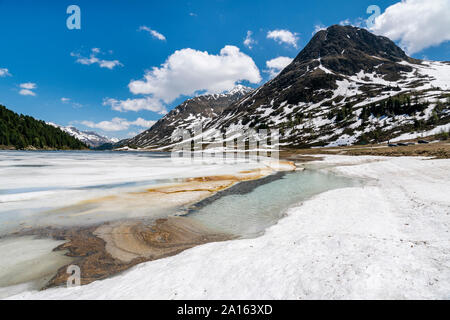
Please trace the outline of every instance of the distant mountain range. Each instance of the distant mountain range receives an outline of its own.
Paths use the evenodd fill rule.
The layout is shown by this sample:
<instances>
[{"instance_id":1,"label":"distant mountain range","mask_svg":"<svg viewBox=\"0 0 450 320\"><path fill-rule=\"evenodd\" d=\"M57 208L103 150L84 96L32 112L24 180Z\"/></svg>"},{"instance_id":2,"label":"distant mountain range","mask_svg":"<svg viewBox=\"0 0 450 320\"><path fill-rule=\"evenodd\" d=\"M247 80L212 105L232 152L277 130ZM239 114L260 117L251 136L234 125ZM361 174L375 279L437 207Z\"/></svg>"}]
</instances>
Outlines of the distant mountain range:
<instances>
[{"instance_id":1,"label":"distant mountain range","mask_svg":"<svg viewBox=\"0 0 450 320\"><path fill-rule=\"evenodd\" d=\"M46 123L60 129L91 147L98 147L105 144L114 144L120 141L119 139L113 138L109 138L92 131L82 131L72 126L61 126L50 122Z\"/></svg>"},{"instance_id":2,"label":"distant mountain range","mask_svg":"<svg viewBox=\"0 0 450 320\"><path fill-rule=\"evenodd\" d=\"M331 146L373 143L435 134L443 130L448 131L450 127L450 62L425 61L411 58L393 42L385 37L377 36L362 28L335 25L316 33L308 44L284 70L274 78L255 90L241 85L221 94L205 94L185 101L170 112L149 129L133 138L124 140L112 139L91 131L81 131L72 126L63 127L53 123L47 124L34 118L17 114L1 106L0 129L0 148L25 148L82 149L88 146L100 150L127 147L154 150L170 150L174 145L172 138L178 129L192 130L199 125L203 126L203 143L219 142L224 133L231 135L251 129L278 129L281 146L293 147Z\"/></svg>"},{"instance_id":3,"label":"distant mountain range","mask_svg":"<svg viewBox=\"0 0 450 320\"><path fill-rule=\"evenodd\" d=\"M449 126L450 120L450 62L423 61L411 58L387 37L377 36L362 28L335 25L318 32L292 62L279 75L256 90L242 87L222 95L206 95L187 100L169 113L150 129L131 139L124 141L127 145L150 149L170 149L171 137L176 128L192 129L197 123L202 123L204 139L217 138L217 131L231 133L237 129L264 128L279 129L281 145L294 147L327 146L381 142L401 136L406 133L426 134Z\"/></svg>"},{"instance_id":4,"label":"distant mountain range","mask_svg":"<svg viewBox=\"0 0 450 320\"><path fill-rule=\"evenodd\" d=\"M221 94L203 95L187 100L175 108L146 131L133 138L124 141L127 145L143 147L158 147L162 145L166 145L171 143L171 136L176 129L192 129L198 124L207 123L220 116L225 109L242 98L254 89L239 85L229 91Z\"/></svg>"}]
</instances>

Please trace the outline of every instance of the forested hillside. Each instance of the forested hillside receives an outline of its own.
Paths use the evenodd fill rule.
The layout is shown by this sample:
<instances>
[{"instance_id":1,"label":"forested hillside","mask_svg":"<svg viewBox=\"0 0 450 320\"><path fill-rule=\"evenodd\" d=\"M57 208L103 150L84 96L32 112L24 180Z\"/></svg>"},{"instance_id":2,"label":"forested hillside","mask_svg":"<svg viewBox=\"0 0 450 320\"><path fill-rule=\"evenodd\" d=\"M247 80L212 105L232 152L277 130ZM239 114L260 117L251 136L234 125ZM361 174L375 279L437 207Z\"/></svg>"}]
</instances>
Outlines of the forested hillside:
<instances>
[{"instance_id":1,"label":"forested hillside","mask_svg":"<svg viewBox=\"0 0 450 320\"><path fill-rule=\"evenodd\" d=\"M72 136L56 127L47 124L43 121L37 120L32 117L18 114L1 105L0 106L0 148L13 147L17 149L33 148L40 149L87 149L86 145Z\"/></svg>"}]
</instances>

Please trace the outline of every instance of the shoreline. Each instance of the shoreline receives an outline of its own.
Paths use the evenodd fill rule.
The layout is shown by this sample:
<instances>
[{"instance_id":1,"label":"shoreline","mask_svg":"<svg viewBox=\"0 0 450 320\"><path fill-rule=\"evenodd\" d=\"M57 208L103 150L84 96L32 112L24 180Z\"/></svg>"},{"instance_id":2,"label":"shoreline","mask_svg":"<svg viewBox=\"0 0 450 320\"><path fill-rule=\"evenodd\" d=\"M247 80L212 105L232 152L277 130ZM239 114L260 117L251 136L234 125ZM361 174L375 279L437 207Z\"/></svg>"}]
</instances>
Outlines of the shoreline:
<instances>
[{"instance_id":1,"label":"shoreline","mask_svg":"<svg viewBox=\"0 0 450 320\"><path fill-rule=\"evenodd\" d=\"M205 243L223 241L233 239L231 235L213 233L203 226L183 217L170 217L152 222L143 220L133 221L128 220L88 227L78 227L59 229L47 228L39 230L35 230L19 235L23 236L35 236L43 239L50 238L65 242L52 250L56 252L65 252L64 256L72 258L71 264L60 267L51 278L40 290L45 290L56 287L65 286L69 276L66 271L69 265L77 265L82 270L81 285L86 285L95 281L109 278L129 269L134 266L144 262L152 261L172 256L185 250Z\"/></svg>"},{"instance_id":2,"label":"shoreline","mask_svg":"<svg viewBox=\"0 0 450 320\"><path fill-rule=\"evenodd\" d=\"M40 238L49 238L66 241L52 251L65 252L65 256L72 258L71 264L78 265L82 271L81 285L85 285L97 280L105 279L118 274L140 263L157 260L178 254L183 251L205 243L224 241L234 239L233 235L214 232L201 224L189 218L187 213L180 212L180 216L170 216L166 218L154 219L149 218L129 219L102 223L89 226L79 226L56 228L50 227L19 231L11 234L15 237L22 236L36 236ZM129 193L134 196L145 196L150 206L151 201L174 203L178 205L187 207L187 211L191 211L194 206L212 197L216 200L225 194L221 194L236 186L241 182L248 183L259 181L256 185L264 183L265 179L271 180L271 176L276 175L278 179L282 171L295 171L295 166L292 162L280 160L281 166L276 170L269 164L264 168L242 171L232 175L209 176L185 179L181 182L168 185L156 186L141 192ZM69 276L66 272L68 264L57 270L55 274L41 290L60 286L65 284ZM85 200L91 203L98 201L114 201L114 197L106 197L97 199Z\"/></svg>"},{"instance_id":3,"label":"shoreline","mask_svg":"<svg viewBox=\"0 0 450 320\"><path fill-rule=\"evenodd\" d=\"M431 157L435 159L450 159L450 141L431 141L427 144L417 144L405 146L390 147L386 144L359 146L326 147L306 149L286 149L280 152L280 158L296 161L295 159L309 159L313 156L339 155L350 156L373 156L396 157Z\"/></svg>"},{"instance_id":4,"label":"shoreline","mask_svg":"<svg viewBox=\"0 0 450 320\"><path fill-rule=\"evenodd\" d=\"M374 185L331 190L320 194L290 209L287 215L258 238L214 243L196 247L172 257L143 264L111 279L95 282L80 288L76 294L60 288L39 292L29 292L18 295L12 299L70 299L74 298L95 299L319 299L411 299L420 298L445 299L449 297L450 287L450 272L448 266L450 237L449 232L450 220L448 213L450 202L446 196L450 174L450 162L446 160L435 160L405 157L395 158L378 157L324 156L325 169L352 177L375 179ZM158 274L158 278L149 277L150 274Z\"/></svg>"}]
</instances>

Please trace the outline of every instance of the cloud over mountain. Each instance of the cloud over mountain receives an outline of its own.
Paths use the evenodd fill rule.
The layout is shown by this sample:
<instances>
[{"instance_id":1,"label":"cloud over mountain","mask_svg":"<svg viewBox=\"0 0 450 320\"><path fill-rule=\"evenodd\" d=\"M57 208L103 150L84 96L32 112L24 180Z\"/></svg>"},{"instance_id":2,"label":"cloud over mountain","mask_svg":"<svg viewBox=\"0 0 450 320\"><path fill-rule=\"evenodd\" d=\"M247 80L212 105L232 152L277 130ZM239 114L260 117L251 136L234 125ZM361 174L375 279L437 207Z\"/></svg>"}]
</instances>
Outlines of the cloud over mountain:
<instances>
[{"instance_id":1,"label":"cloud over mountain","mask_svg":"<svg viewBox=\"0 0 450 320\"><path fill-rule=\"evenodd\" d=\"M137 112L143 110L151 111L160 114L166 114L167 112L166 108L160 100L149 97L144 98L130 99L123 100L119 100L111 98L108 98L103 101L103 106L110 106L113 110L122 112L133 111Z\"/></svg>"},{"instance_id":2,"label":"cloud over mountain","mask_svg":"<svg viewBox=\"0 0 450 320\"><path fill-rule=\"evenodd\" d=\"M134 94L140 94L149 95L153 98L168 103L183 95L190 96L195 94L196 92L205 91L209 93L217 93L232 89L237 82L246 80L252 83L258 83L262 80L259 70L251 57L241 52L238 47L227 45L222 49L218 55L210 54L205 51L200 51L188 48L176 51L159 67L155 67L151 70L146 72L142 80L134 80L129 83L129 89Z\"/></svg>"},{"instance_id":3,"label":"cloud over mountain","mask_svg":"<svg viewBox=\"0 0 450 320\"><path fill-rule=\"evenodd\" d=\"M280 57L275 58L265 62L268 69L264 71L268 73L269 73L271 78L273 78L281 72L286 66L290 64L293 60L292 58L280 56Z\"/></svg>"},{"instance_id":4,"label":"cloud over mountain","mask_svg":"<svg viewBox=\"0 0 450 320\"><path fill-rule=\"evenodd\" d=\"M383 35L393 40L400 41L400 46L404 48L409 54L413 54L431 46L434 46L450 40L450 0L404 0L389 7L379 16L375 19L374 24L371 29L374 33Z\"/></svg>"},{"instance_id":5,"label":"cloud over mountain","mask_svg":"<svg viewBox=\"0 0 450 320\"><path fill-rule=\"evenodd\" d=\"M146 120L142 118L138 118L134 121L129 121L122 118L117 117L109 121L102 121L97 123L90 121L81 121L81 124L90 128L94 128L109 132L116 131L120 131L127 130L131 126L141 127L146 129L151 127L156 121L152 121Z\"/></svg>"},{"instance_id":6,"label":"cloud over mountain","mask_svg":"<svg viewBox=\"0 0 450 320\"><path fill-rule=\"evenodd\" d=\"M272 39L281 44L287 44L294 47L295 48L297 48L297 44L298 38L297 34L292 32L288 30L276 30L268 31L267 36L268 39Z\"/></svg>"}]
</instances>

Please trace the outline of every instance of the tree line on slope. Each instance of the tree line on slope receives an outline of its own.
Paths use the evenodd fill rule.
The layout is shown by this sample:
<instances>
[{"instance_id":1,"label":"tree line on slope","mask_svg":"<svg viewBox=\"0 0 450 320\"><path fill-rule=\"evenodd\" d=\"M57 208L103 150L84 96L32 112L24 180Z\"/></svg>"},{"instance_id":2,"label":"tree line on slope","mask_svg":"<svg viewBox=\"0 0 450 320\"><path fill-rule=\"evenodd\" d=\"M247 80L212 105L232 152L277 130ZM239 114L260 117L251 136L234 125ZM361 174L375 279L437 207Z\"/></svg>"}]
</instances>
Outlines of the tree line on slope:
<instances>
[{"instance_id":1,"label":"tree line on slope","mask_svg":"<svg viewBox=\"0 0 450 320\"><path fill-rule=\"evenodd\" d=\"M13 147L17 149L23 149L31 147L39 149L87 149L88 147L82 142L56 127L47 124L43 121L34 119L33 117L20 114L20 115L0 105L0 146Z\"/></svg>"}]
</instances>

